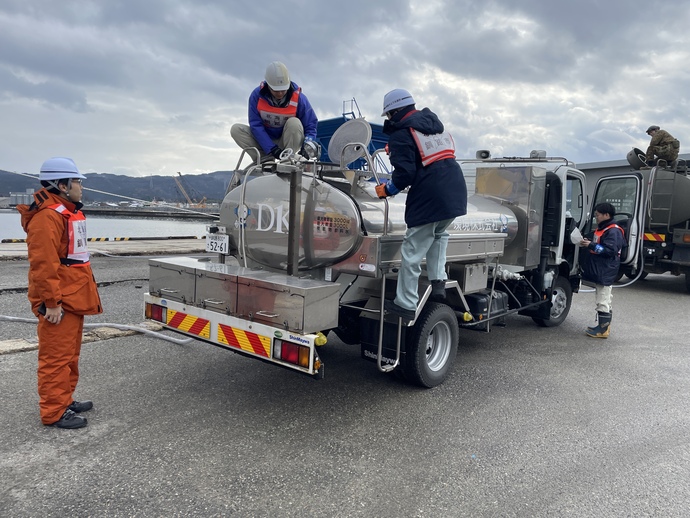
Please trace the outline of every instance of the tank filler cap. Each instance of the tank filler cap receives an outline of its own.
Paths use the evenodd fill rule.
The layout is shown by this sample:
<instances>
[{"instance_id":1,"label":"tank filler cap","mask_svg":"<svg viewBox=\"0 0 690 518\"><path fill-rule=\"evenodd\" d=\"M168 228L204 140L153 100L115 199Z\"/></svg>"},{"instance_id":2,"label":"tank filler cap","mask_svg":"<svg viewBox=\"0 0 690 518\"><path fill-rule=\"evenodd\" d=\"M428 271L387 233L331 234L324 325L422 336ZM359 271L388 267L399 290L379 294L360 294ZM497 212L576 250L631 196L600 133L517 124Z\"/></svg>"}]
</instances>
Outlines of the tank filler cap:
<instances>
[{"instance_id":1,"label":"tank filler cap","mask_svg":"<svg viewBox=\"0 0 690 518\"><path fill-rule=\"evenodd\" d=\"M366 155L368 146L372 136L372 129L368 122L362 118L358 118L347 121L337 129L331 138L328 147L328 155L331 161L335 163L340 164L343 168L347 165ZM352 145L353 144L361 144L365 147Z\"/></svg>"}]
</instances>

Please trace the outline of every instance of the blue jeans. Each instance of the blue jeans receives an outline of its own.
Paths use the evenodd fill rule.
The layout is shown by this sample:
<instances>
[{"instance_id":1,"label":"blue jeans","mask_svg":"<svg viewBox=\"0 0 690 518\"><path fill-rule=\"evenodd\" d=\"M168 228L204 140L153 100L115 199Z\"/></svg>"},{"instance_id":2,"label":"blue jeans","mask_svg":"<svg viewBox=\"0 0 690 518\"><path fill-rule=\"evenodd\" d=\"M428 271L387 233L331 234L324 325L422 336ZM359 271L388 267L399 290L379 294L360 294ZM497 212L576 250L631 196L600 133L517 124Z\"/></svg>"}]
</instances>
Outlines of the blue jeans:
<instances>
[{"instance_id":1,"label":"blue jeans","mask_svg":"<svg viewBox=\"0 0 690 518\"><path fill-rule=\"evenodd\" d=\"M445 271L446 253L448 238L447 228L454 219L448 219L419 226L408 228L401 248L402 258L401 268L399 272L395 303L402 308L415 311L419 300L418 289L418 280L421 273L421 261L426 257L427 272L429 280L446 280L447 276Z\"/></svg>"}]
</instances>

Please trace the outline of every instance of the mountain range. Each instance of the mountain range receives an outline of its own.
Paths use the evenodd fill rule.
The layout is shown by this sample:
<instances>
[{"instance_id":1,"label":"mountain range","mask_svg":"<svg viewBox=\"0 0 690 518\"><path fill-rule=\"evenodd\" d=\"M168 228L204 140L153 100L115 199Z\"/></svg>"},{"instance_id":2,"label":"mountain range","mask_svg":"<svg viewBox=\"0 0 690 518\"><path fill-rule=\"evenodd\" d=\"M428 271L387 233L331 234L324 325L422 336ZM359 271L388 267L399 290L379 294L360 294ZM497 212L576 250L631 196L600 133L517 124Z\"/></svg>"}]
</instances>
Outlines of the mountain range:
<instances>
[{"instance_id":1,"label":"mountain range","mask_svg":"<svg viewBox=\"0 0 690 518\"><path fill-rule=\"evenodd\" d=\"M159 175L143 177L134 177L104 173L86 173L84 183L84 202L111 202L116 203L125 199L116 195L144 201L187 202L186 198L178 186L173 176L163 176ZM217 171L211 173L195 175L178 175L177 179L193 202L201 202L205 197L207 202L221 202L228 184L233 175L233 171ZM36 179L0 170L0 197L9 197L11 193L24 193L28 189L40 190L40 183Z\"/></svg>"}]
</instances>

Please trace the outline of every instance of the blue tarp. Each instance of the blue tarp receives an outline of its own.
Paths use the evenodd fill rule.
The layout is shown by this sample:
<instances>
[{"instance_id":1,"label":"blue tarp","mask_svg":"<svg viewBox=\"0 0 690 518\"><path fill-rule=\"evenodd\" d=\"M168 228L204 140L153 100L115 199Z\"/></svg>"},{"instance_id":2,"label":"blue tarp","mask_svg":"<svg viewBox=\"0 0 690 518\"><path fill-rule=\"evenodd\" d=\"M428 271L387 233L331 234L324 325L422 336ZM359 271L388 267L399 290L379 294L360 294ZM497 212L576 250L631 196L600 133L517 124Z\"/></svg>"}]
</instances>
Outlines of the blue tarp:
<instances>
[{"instance_id":1,"label":"blue tarp","mask_svg":"<svg viewBox=\"0 0 690 518\"><path fill-rule=\"evenodd\" d=\"M337 162L333 160L328 156L328 147L332 136L341 125L353 118L344 115L340 117L319 121L317 127L317 138L322 146L322 152L320 160L326 162ZM369 153L372 154L378 149L384 148L388 141L388 137L383 134L383 125L379 124L369 123L372 130L372 137L368 149ZM365 161L361 158L349 166L354 169L360 168L364 165Z\"/></svg>"}]
</instances>

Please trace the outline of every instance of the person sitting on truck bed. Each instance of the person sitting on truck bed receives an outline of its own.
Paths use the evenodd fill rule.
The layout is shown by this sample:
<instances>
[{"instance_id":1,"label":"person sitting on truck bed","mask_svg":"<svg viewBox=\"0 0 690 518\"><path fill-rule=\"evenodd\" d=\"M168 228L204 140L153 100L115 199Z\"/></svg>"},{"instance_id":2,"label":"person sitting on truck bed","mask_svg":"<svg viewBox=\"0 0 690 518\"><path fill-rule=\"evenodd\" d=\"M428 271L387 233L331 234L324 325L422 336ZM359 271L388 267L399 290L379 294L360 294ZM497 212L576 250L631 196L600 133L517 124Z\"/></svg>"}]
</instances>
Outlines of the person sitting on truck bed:
<instances>
[{"instance_id":1,"label":"person sitting on truck bed","mask_svg":"<svg viewBox=\"0 0 690 518\"><path fill-rule=\"evenodd\" d=\"M580 246L588 248L590 253L583 266L583 279L595 283L596 291L596 307L598 318L597 326L587 328L586 334L591 337L608 339L612 317L612 285L616 280L620 266L621 250L625 243L624 230L612 220L615 215L615 208L609 203L600 203L594 209L594 216L597 223L597 227L591 240L586 238L582 239Z\"/></svg>"},{"instance_id":2,"label":"person sitting on truck bed","mask_svg":"<svg viewBox=\"0 0 690 518\"><path fill-rule=\"evenodd\" d=\"M652 137L648 148L646 152L646 159L648 167L656 164L660 160L665 160L669 165L678 158L680 145L678 140L669 133L658 126L652 125L647 129L646 133Z\"/></svg>"},{"instance_id":3,"label":"person sitting on truck bed","mask_svg":"<svg viewBox=\"0 0 690 518\"><path fill-rule=\"evenodd\" d=\"M416 314L418 299L418 280L421 273L421 262L426 256L427 272L432 284L432 295L437 298L445 298L445 267L448 238L447 228L456 217L467 214L467 191L463 173L455 158L454 142L436 115L427 108L420 111L415 108L415 101L407 90L395 89L385 95L382 116L389 118L384 122L383 133L389 136L388 146L390 162L394 169L390 180L375 187L380 199L395 194L409 186L405 209L405 221L408 227L401 249L402 259L395 300L384 302L386 311L408 320L413 320Z\"/></svg>"},{"instance_id":4,"label":"person sitting on truck bed","mask_svg":"<svg viewBox=\"0 0 690 518\"><path fill-rule=\"evenodd\" d=\"M275 61L269 64L265 73L265 80L251 92L248 104L248 115L249 125L235 123L231 128L231 136L242 149L257 148L262 161L279 158L284 149L290 148L296 153L302 150L305 141L313 141L316 137L318 119L309 101L298 85L290 80L287 68L283 63Z\"/></svg>"}]
</instances>

